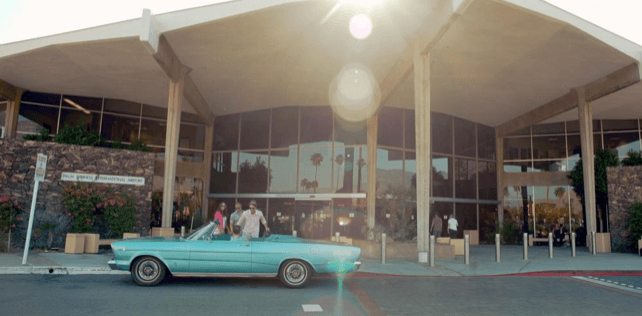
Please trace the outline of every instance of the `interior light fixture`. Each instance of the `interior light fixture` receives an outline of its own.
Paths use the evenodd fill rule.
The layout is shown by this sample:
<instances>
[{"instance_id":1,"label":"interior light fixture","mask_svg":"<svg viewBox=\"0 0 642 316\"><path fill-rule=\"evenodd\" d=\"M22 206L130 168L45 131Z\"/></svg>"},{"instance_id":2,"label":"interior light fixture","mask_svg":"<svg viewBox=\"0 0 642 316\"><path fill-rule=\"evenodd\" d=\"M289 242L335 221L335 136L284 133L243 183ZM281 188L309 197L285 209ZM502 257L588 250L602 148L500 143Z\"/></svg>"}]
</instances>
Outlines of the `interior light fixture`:
<instances>
[{"instance_id":1,"label":"interior light fixture","mask_svg":"<svg viewBox=\"0 0 642 316\"><path fill-rule=\"evenodd\" d=\"M75 107L76 108L82 111L86 114L92 114L88 110L81 106L71 100L67 98L64 98L63 100L68 103Z\"/></svg>"}]
</instances>

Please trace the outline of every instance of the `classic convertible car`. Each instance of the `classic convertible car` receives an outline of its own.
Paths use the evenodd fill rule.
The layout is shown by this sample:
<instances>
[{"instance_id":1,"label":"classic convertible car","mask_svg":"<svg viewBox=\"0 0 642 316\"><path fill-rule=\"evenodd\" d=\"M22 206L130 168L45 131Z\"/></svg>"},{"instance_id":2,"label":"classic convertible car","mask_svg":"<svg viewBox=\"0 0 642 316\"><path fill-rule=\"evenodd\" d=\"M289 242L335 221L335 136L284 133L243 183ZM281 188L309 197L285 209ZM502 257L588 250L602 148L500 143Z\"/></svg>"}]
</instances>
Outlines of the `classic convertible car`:
<instances>
[{"instance_id":1,"label":"classic convertible car","mask_svg":"<svg viewBox=\"0 0 642 316\"><path fill-rule=\"evenodd\" d=\"M360 267L359 257L361 252L359 248L336 243L307 240L287 235L271 235L265 238L233 238L229 235L211 235L215 227L214 223L209 223L185 237L145 237L121 240L111 244L115 257L107 263L113 270L131 271L132 278L138 285L153 286L161 282L167 273L171 273L174 277L278 277L285 286L293 288L303 287L314 273L343 274L354 272Z\"/></svg>"}]
</instances>

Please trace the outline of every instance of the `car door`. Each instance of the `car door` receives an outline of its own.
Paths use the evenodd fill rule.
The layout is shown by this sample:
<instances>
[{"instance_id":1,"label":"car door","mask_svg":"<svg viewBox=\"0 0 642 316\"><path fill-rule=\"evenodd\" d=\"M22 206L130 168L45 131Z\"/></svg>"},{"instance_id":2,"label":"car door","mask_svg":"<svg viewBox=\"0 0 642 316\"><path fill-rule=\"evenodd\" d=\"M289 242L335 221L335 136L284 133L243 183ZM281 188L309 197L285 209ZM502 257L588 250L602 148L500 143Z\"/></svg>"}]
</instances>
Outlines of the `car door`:
<instances>
[{"instance_id":1,"label":"car door","mask_svg":"<svg viewBox=\"0 0 642 316\"><path fill-rule=\"evenodd\" d=\"M198 240L193 243L190 254L190 267L189 269L191 273L219 273L224 274L247 273L251 273L251 242L244 240L230 241L232 240Z\"/></svg>"}]
</instances>

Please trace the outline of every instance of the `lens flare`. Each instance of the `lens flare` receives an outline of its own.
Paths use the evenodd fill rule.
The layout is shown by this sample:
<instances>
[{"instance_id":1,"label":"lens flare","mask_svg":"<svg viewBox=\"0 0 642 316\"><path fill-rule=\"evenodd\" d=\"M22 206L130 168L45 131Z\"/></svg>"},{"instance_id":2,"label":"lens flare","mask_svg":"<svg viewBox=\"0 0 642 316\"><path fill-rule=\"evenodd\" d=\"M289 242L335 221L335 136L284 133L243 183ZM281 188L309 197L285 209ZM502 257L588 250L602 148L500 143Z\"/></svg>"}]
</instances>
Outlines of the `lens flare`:
<instances>
[{"instance_id":1,"label":"lens flare","mask_svg":"<svg viewBox=\"0 0 642 316\"><path fill-rule=\"evenodd\" d=\"M367 38L370 34L372 30L372 22L370 18L363 14L359 14L352 17L350 21L350 31L353 36L358 39L363 39Z\"/></svg>"},{"instance_id":2,"label":"lens flare","mask_svg":"<svg viewBox=\"0 0 642 316\"><path fill-rule=\"evenodd\" d=\"M380 92L379 87L374 77L368 68L360 64L352 64L345 67L339 72L330 85L329 90L329 100L335 112L344 120L351 122L363 121L375 113L379 105L380 99Z\"/></svg>"}]
</instances>

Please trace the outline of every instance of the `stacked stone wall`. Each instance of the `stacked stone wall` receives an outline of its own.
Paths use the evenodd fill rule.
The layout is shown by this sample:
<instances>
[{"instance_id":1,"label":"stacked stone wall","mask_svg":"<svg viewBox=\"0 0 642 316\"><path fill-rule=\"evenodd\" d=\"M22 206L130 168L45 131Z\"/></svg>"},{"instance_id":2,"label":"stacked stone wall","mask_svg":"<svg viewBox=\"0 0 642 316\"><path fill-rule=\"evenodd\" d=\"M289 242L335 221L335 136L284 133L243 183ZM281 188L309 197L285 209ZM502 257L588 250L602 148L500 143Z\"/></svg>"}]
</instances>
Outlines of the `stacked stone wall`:
<instances>
[{"instance_id":1,"label":"stacked stone wall","mask_svg":"<svg viewBox=\"0 0 642 316\"><path fill-rule=\"evenodd\" d=\"M134 230L144 236L149 235L151 219L151 203L155 158L153 153L52 143L32 141L0 139L0 197L7 196L18 203L25 220L19 223L12 233L12 245L20 247L24 247L34 184L34 177L37 153L42 153L48 156L46 178L40 183L35 212L31 247L48 247L49 231L37 229L43 224L49 222L55 224L52 247L64 248L65 234L71 231L71 221L67 216L62 201L64 188L74 182L60 180L63 172L144 177L145 185L98 184L102 186L112 188L117 192L128 193L134 196L136 203L136 224ZM96 224L95 229L104 236L105 225Z\"/></svg>"},{"instance_id":2,"label":"stacked stone wall","mask_svg":"<svg viewBox=\"0 0 642 316\"><path fill-rule=\"evenodd\" d=\"M617 252L630 252L635 251L631 245L630 234L628 228L630 213L629 207L636 202L642 202L642 166L622 166L618 167L609 167L607 170L608 190L609 208L609 223L612 251Z\"/></svg>"}]
</instances>

